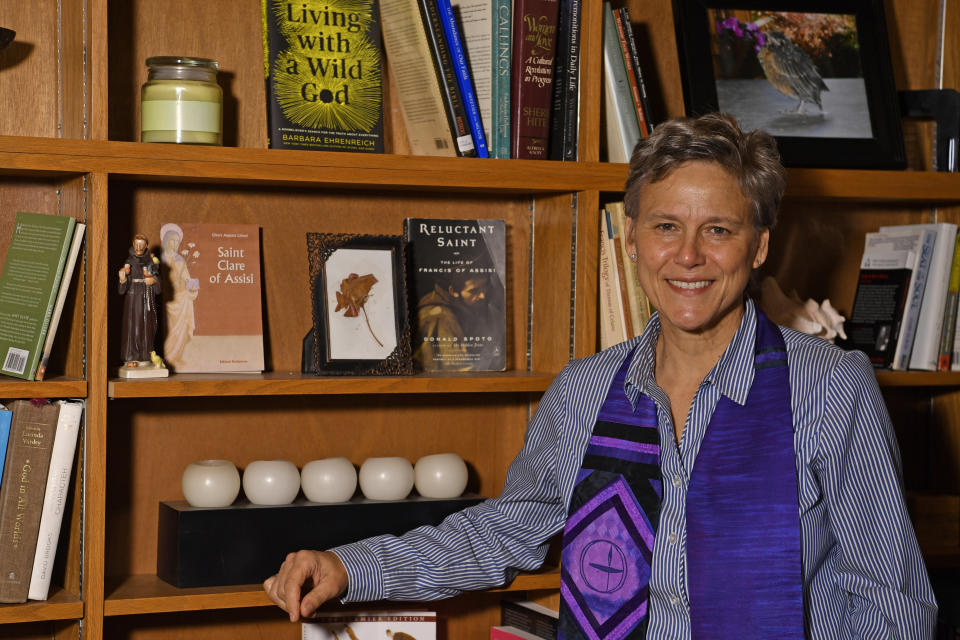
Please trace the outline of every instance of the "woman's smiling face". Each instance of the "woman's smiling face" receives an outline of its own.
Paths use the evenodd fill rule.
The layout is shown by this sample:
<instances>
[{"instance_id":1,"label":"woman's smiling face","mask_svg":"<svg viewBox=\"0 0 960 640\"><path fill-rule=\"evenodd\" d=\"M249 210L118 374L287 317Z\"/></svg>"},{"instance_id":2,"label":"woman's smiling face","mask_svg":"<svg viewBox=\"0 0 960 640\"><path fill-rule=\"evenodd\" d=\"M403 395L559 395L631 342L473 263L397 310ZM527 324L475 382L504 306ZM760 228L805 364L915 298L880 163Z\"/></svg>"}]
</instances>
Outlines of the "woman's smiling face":
<instances>
[{"instance_id":1,"label":"woman's smiling face","mask_svg":"<svg viewBox=\"0 0 960 640\"><path fill-rule=\"evenodd\" d=\"M734 332L740 321L744 294L752 269L766 259L769 237L769 229L757 230L754 225L750 202L744 195L736 178L720 165L709 161L690 161L679 166L665 178L642 188L637 204L637 216L630 228L628 247L635 253L639 279L644 291L659 314L663 329L675 328L688 333L699 333L716 330Z\"/></svg>"}]
</instances>

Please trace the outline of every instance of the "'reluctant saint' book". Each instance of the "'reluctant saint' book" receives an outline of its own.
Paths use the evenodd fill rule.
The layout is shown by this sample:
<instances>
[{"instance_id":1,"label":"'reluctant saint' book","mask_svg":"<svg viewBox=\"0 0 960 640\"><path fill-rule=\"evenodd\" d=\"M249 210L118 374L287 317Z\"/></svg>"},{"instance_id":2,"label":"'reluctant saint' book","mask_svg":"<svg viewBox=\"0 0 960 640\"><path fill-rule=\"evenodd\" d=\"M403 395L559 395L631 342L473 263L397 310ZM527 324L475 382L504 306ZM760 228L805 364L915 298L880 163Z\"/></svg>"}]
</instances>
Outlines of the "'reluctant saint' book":
<instances>
[{"instance_id":1,"label":"'reluctant saint' book","mask_svg":"<svg viewBox=\"0 0 960 640\"><path fill-rule=\"evenodd\" d=\"M380 23L378 0L304 0L297 2L261 0L269 141L271 148L383 153Z\"/></svg>"},{"instance_id":2,"label":"'reluctant saint' book","mask_svg":"<svg viewBox=\"0 0 960 640\"><path fill-rule=\"evenodd\" d=\"M408 277L410 282L414 333L414 358L424 371L503 371L506 365L505 288L505 222L501 220L407 218L404 223L409 259Z\"/></svg>"}]
</instances>

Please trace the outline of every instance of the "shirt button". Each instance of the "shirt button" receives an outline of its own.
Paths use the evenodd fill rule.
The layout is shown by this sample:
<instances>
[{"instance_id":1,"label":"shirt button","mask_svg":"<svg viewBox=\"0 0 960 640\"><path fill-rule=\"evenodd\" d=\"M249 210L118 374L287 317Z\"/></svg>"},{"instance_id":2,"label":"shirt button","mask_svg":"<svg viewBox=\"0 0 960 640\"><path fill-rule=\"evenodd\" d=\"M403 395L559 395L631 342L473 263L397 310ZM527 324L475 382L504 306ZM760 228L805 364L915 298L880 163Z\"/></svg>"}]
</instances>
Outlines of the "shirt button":
<instances>
[{"instance_id":1,"label":"shirt button","mask_svg":"<svg viewBox=\"0 0 960 640\"><path fill-rule=\"evenodd\" d=\"M675 533L671 533L668 537L668 542L671 544L676 544L676 543L678 539L677 535Z\"/></svg>"},{"instance_id":2,"label":"shirt button","mask_svg":"<svg viewBox=\"0 0 960 640\"><path fill-rule=\"evenodd\" d=\"M678 597L675 595L671 594L669 598L670 603L675 606L679 605L680 601Z\"/></svg>"},{"instance_id":3,"label":"shirt button","mask_svg":"<svg viewBox=\"0 0 960 640\"><path fill-rule=\"evenodd\" d=\"M682 484L682 480L680 476L679 475L675 475L672 480L672 483L675 488L680 488Z\"/></svg>"}]
</instances>

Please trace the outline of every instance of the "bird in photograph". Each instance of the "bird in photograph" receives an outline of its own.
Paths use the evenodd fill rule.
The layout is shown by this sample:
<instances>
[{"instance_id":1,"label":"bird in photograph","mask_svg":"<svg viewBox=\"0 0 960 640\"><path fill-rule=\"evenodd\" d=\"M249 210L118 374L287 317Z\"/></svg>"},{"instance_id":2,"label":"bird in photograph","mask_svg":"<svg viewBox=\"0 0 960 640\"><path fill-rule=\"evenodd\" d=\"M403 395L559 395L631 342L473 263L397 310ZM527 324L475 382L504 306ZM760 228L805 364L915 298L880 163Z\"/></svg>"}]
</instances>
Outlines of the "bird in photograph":
<instances>
[{"instance_id":1,"label":"bird in photograph","mask_svg":"<svg viewBox=\"0 0 960 640\"><path fill-rule=\"evenodd\" d=\"M766 32L766 43L757 50L757 56L766 78L774 88L785 95L798 99L799 102L794 110L797 113L804 113L803 106L805 102L816 104L822 113L821 92L829 90L808 53L794 43L780 31Z\"/></svg>"}]
</instances>

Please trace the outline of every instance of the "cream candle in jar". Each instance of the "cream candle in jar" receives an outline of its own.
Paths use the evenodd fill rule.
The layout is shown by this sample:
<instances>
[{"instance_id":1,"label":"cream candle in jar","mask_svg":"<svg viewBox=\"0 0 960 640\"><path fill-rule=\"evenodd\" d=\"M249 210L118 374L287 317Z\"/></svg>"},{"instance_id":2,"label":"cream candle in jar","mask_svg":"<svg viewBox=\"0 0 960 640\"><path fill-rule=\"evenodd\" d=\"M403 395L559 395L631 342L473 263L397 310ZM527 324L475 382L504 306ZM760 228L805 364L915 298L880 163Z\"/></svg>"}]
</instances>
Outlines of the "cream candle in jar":
<instances>
[{"instance_id":1,"label":"cream candle in jar","mask_svg":"<svg viewBox=\"0 0 960 640\"><path fill-rule=\"evenodd\" d=\"M141 141L146 142L157 142L211 145L220 145L222 140L221 124L222 116L222 91L216 80L218 64L214 59L163 56L147 58L148 78L141 90Z\"/></svg>"}]
</instances>

